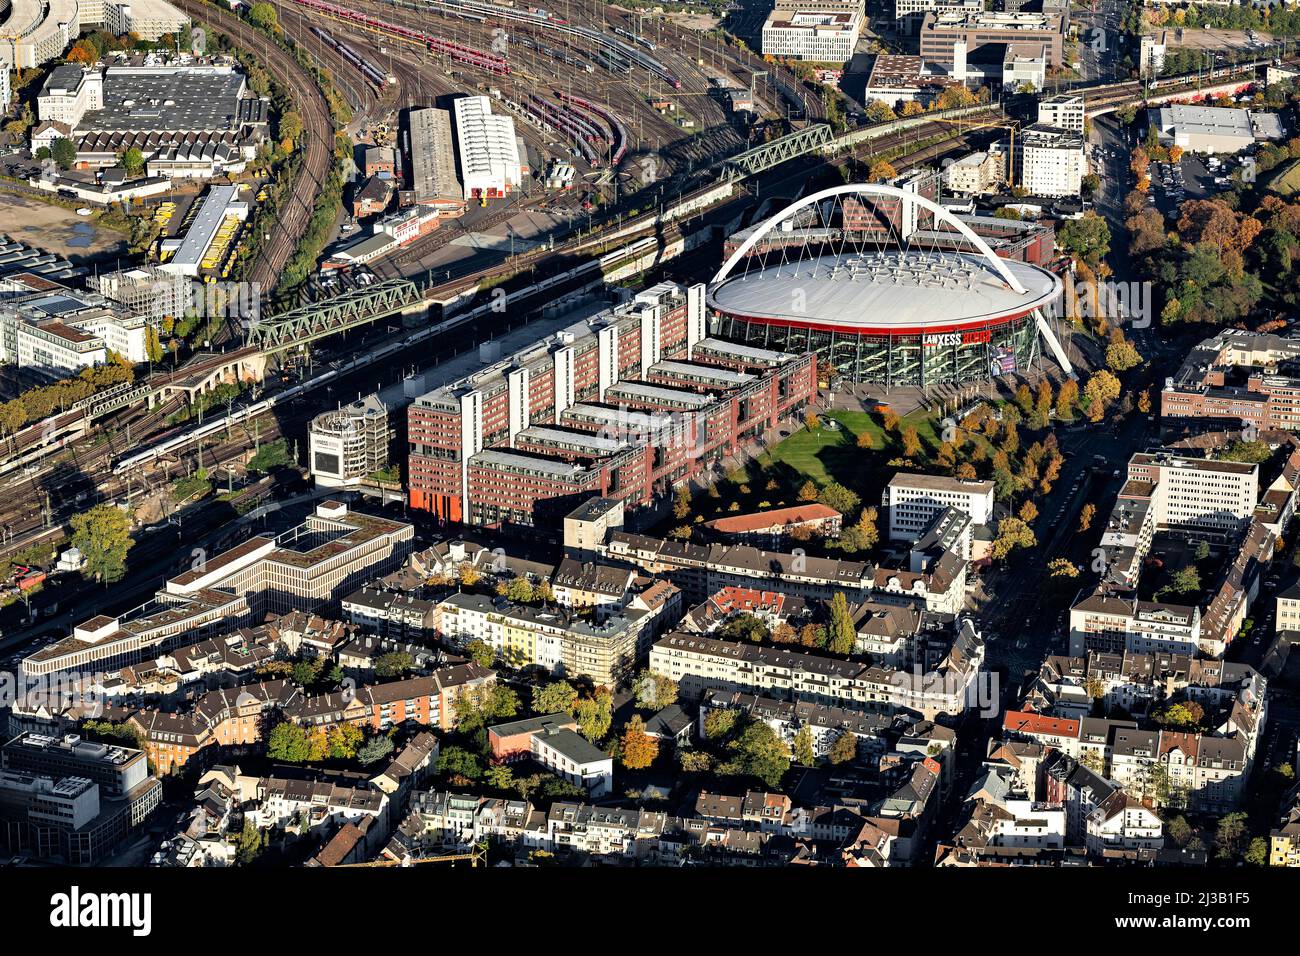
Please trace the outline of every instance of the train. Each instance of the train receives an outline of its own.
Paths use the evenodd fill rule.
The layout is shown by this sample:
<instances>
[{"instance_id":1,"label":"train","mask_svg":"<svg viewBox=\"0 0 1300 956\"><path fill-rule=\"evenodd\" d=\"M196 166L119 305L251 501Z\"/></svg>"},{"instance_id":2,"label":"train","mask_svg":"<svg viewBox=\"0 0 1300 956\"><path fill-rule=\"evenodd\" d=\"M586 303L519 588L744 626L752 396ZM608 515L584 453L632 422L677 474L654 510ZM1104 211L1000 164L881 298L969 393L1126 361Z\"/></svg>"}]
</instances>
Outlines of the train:
<instances>
[{"instance_id":1,"label":"train","mask_svg":"<svg viewBox=\"0 0 1300 956\"><path fill-rule=\"evenodd\" d=\"M644 37L632 33L624 29L615 27L612 31L617 35L623 37L632 41L652 52L656 49L656 45Z\"/></svg>"},{"instance_id":2,"label":"train","mask_svg":"<svg viewBox=\"0 0 1300 956\"><path fill-rule=\"evenodd\" d=\"M562 91L557 91L557 96L565 103L598 116L609 125L614 135L609 163L611 168L616 168L627 153L629 139L626 129L614 112L595 103Z\"/></svg>"},{"instance_id":3,"label":"train","mask_svg":"<svg viewBox=\"0 0 1300 956\"><path fill-rule=\"evenodd\" d=\"M381 91L385 86L396 82L396 78L382 70L372 62L359 54L348 44L333 37L329 32L318 27L311 27L312 32L326 45L336 50L343 59L356 67L371 84Z\"/></svg>"},{"instance_id":4,"label":"train","mask_svg":"<svg viewBox=\"0 0 1300 956\"><path fill-rule=\"evenodd\" d=\"M637 38L620 28L614 28L614 33L629 37L635 42L629 43L598 30L573 24L541 8L520 9L476 0L425 0L425 6L455 17L465 10L483 16L524 23L582 38L594 44L599 51L618 55L658 76L674 89L682 89L681 80L668 69L666 65L648 54L655 49L653 44L643 38Z\"/></svg>"},{"instance_id":5,"label":"train","mask_svg":"<svg viewBox=\"0 0 1300 956\"><path fill-rule=\"evenodd\" d=\"M296 4L366 28L390 34L424 46L432 53L448 56L451 60L481 69L493 74L502 76L510 74L510 66L504 58L434 36L425 32L404 27L320 0L291 0Z\"/></svg>"}]
</instances>

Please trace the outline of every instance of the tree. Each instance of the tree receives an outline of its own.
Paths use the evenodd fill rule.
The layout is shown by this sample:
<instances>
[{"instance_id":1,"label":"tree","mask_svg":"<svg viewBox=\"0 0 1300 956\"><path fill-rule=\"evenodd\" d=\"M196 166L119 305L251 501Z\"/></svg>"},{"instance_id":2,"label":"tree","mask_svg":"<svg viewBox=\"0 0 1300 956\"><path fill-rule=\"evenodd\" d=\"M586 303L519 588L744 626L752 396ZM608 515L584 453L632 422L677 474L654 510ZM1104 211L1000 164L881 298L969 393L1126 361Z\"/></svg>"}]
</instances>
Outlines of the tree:
<instances>
[{"instance_id":1,"label":"tree","mask_svg":"<svg viewBox=\"0 0 1300 956\"><path fill-rule=\"evenodd\" d=\"M707 752L687 749L679 749L676 753L676 757L683 772L692 773L702 773L707 772L712 768L713 762L712 758Z\"/></svg>"},{"instance_id":2,"label":"tree","mask_svg":"<svg viewBox=\"0 0 1300 956\"><path fill-rule=\"evenodd\" d=\"M1095 505L1091 503L1085 503L1080 511L1078 528L1079 532L1085 532L1089 530L1094 519L1096 511Z\"/></svg>"},{"instance_id":3,"label":"tree","mask_svg":"<svg viewBox=\"0 0 1300 956\"><path fill-rule=\"evenodd\" d=\"M278 16L275 8L272 4L264 2L256 2L250 7L248 13L248 20L252 25L269 33L275 33L279 32Z\"/></svg>"},{"instance_id":4,"label":"tree","mask_svg":"<svg viewBox=\"0 0 1300 956\"><path fill-rule=\"evenodd\" d=\"M996 560L1005 560L1015 548L1033 548L1037 543L1035 534L1023 520L1013 517L1006 517L999 522L997 538L993 542L991 550L992 557Z\"/></svg>"},{"instance_id":5,"label":"tree","mask_svg":"<svg viewBox=\"0 0 1300 956\"><path fill-rule=\"evenodd\" d=\"M593 743L600 741L608 734L612 721L612 696L602 688L594 696L580 699L574 709L574 715L577 721L579 732Z\"/></svg>"},{"instance_id":6,"label":"tree","mask_svg":"<svg viewBox=\"0 0 1300 956\"><path fill-rule=\"evenodd\" d=\"M748 719L739 737L727 746L733 757L718 768L718 772L727 775L744 775L759 778L770 790L779 788L781 780L790 767L790 753L788 748L772 728L762 720Z\"/></svg>"},{"instance_id":7,"label":"tree","mask_svg":"<svg viewBox=\"0 0 1300 956\"><path fill-rule=\"evenodd\" d=\"M1246 863L1253 866L1267 866L1269 862L1269 842L1261 837L1251 839L1244 858Z\"/></svg>"},{"instance_id":8,"label":"tree","mask_svg":"<svg viewBox=\"0 0 1300 956\"><path fill-rule=\"evenodd\" d=\"M675 518L680 521L687 519L690 516L692 499L689 487L685 484L677 485L673 513Z\"/></svg>"},{"instance_id":9,"label":"tree","mask_svg":"<svg viewBox=\"0 0 1300 956\"><path fill-rule=\"evenodd\" d=\"M71 47L66 57L68 62L89 65L95 63L99 55L94 45L88 39L80 39Z\"/></svg>"},{"instance_id":10,"label":"tree","mask_svg":"<svg viewBox=\"0 0 1300 956\"><path fill-rule=\"evenodd\" d=\"M706 739L715 740L726 737L731 734L738 722L740 715L739 711L732 709L709 709L706 713L704 723L704 732Z\"/></svg>"},{"instance_id":11,"label":"tree","mask_svg":"<svg viewBox=\"0 0 1300 956\"><path fill-rule=\"evenodd\" d=\"M821 425L821 421L816 412L809 410L805 416L805 427L810 431L816 431L820 429Z\"/></svg>"},{"instance_id":12,"label":"tree","mask_svg":"<svg viewBox=\"0 0 1300 956\"><path fill-rule=\"evenodd\" d=\"M868 550L875 547L879 543L878 512L876 506L868 506L863 509L855 526L860 536L861 550Z\"/></svg>"},{"instance_id":13,"label":"tree","mask_svg":"<svg viewBox=\"0 0 1300 956\"><path fill-rule=\"evenodd\" d=\"M126 557L135 542L130 536L130 520L122 510L111 504L96 505L88 511L71 517L72 544L81 551L85 562L83 574L98 582L112 583L121 579L126 573Z\"/></svg>"},{"instance_id":14,"label":"tree","mask_svg":"<svg viewBox=\"0 0 1300 956\"><path fill-rule=\"evenodd\" d=\"M1137 366L1142 363L1142 357L1132 343L1125 339L1113 341L1108 345L1106 352L1106 361L1109 368L1116 372L1122 372Z\"/></svg>"},{"instance_id":15,"label":"tree","mask_svg":"<svg viewBox=\"0 0 1300 956\"><path fill-rule=\"evenodd\" d=\"M1239 811L1223 816L1218 822L1215 839L1215 855L1218 860L1226 862L1236 860L1241 854L1242 844L1247 834L1247 815Z\"/></svg>"},{"instance_id":16,"label":"tree","mask_svg":"<svg viewBox=\"0 0 1300 956\"><path fill-rule=\"evenodd\" d=\"M490 667L495 659L495 652L491 645L480 639L475 639L465 646L471 660L483 667Z\"/></svg>"},{"instance_id":17,"label":"tree","mask_svg":"<svg viewBox=\"0 0 1300 956\"><path fill-rule=\"evenodd\" d=\"M496 719L514 716L518 712L519 700L517 694L505 684L495 683L475 686L464 691L455 699L456 728L466 735L472 734Z\"/></svg>"},{"instance_id":18,"label":"tree","mask_svg":"<svg viewBox=\"0 0 1300 956\"><path fill-rule=\"evenodd\" d=\"M1056 578L1066 578L1070 579L1077 578L1080 574L1078 567L1066 558L1055 558L1048 562L1049 577Z\"/></svg>"},{"instance_id":19,"label":"tree","mask_svg":"<svg viewBox=\"0 0 1300 956\"><path fill-rule=\"evenodd\" d=\"M638 675L633 683L637 707L646 710L659 710L672 705L678 701L678 683L665 675L656 673L648 669L644 669Z\"/></svg>"},{"instance_id":20,"label":"tree","mask_svg":"<svg viewBox=\"0 0 1300 956\"><path fill-rule=\"evenodd\" d=\"M814 766L816 761L813 737L811 729L805 725L800 727L795 736L793 755L794 761L800 765L809 767Z\"/></svg>"},{"instance_id":21,"label":"tree","mask_svg":"<svg viewBox=\"0 0 1300 956\"><path fill-rule=\"evenodd\" d=\"M885 408L882 414L882 425L886 432L896 432L900 426L900 419L897 413L891 408Z\"/></svg>"},{"instance_id":22,"label":"tree","mask_svg":"<svg viewBox=\"0 0 1300 956\"><path fill-rule=\"evenodd\" d=\"M510 579L506 586L506 597L513 602L523 604L531 603L535 598L535 590L527 577L520 575Z\"/></svg>"},{"instance_id":23,"label":"tree","mask_svg":"<svg viewBox=\"0 0 1300 956\"><path fill-rule=\"evenodd\" d=\"M133 146L124 151L121 158L121 163L128 174L135 176L143 172L145 168L145 159L141 150L137 147Z\"/></svg>"},{"instance_id":24,"label":"tree","mask_svg":"<svg viewBox=\"0 0 1300 956\"><path fill-rule=\"evenodd\" d=\"M800 501L809 502L817 500L818 494L818 490L815 484L811 480L807 480L798 492L798 498Z\"/></svg>"},{"instance_id":25,"label":"tree","mask_svg":"<svg viewBox=\"0 0 1300 956\"><path fill-rule=\"evenodd\" d=\"M921 454L922 447L917 430L914 426L909 425L902 430L902 447L904 457L913 458Z\"/></svg>"},{"instance_id":26,"label":"tree","mask_svg":"<svg viewBox=\"0 0 1300 956\"><path fill-rule=\"evenodd\" d=\"M468 563L463 563L459 566L457 574L460 586L470 588L475 587L482 579L482 574L472 565Z\"/></svg>"},{"instance_id":27,"label":"tree","mask_svg":"<svg viewBox=\"0 0 1300 956\"><path fill-rule=\"evenodd\" d=\"M1165 827L1166 833L1174 843L1181 847L1185 847L1195 833L1184 816L1179 815L1166 822Z\"/></svg>"},{"instance_id":28,"label":"tree","mask_svg":"<svg viewBox=\"0 0 1300 956\"><path fill-rule=\"evenodd\" d=\"M440 774L453 779L459 778L470 781L479 779L483 774L483 770L481 762L477 755L461 747L453 745L442 750L437 761L436 770Z\"/></svg>"},{"instance_id":29,"label":"tree","mask_svg":"<svg viewBox=\"0 0 1300 956\"><path fill-rule=\"evenodd\" d=\"M257 857L261 855L267 844L267 836L255 826L251 820L246 820L236 847L236 863L241 866L246 866L255 861Z\"/></svg>"},{"instance_id":30,"label":"tree","mask_svg":"<svg viewBox=\"0 0 1300 956\"><path fill-rule=\"evenodd\" d=\"M391 738L386 735L380 735L372 738L357 750L357 759L363 766L375 763L392 753L394 749L394 744Z\"/></svg>"},{"instance_id":31,"label":"tree","mask_svg":"<svg viewBox=\"0 0 1300 956\"><path fill-rule=\"evenodd\" d=\"M1026 500L1021 506L1017 513L1018 517L1026 524L1031 524L1038 517L1038 510L1036 505L1031 501Z\"/></svg>"},{"instance_id":32,"label":"tree","mask_svg":"<svg viewBox=\"0 0 1300 956\"><path fill-rule=\"evenodd\" d=\"M77 151L75 144L68 138L60 137L55 139L51 145L51 157L60 169L67 170L72 168L76 161Z\"/></svg>"},{"instance_id":33,"label":"tree","mask_svg":"<svg viewBox=\"0 0 1300 956\"><path fill-rule=\"evenodd\" d=\"M532 709L538 714L569 713L577 699L577 692L569 682L561 680L541 686L534 687L532 691Z\"/></svg>"},{"instance_id":34,"label":"tree","mask_svg":"<svg viewBox=\"0 0 1300 956\"><path fill-rule=\"evenodd\" d=\"M1144 414L1150 413L1151 409L1151 400L1149 390L1144 389L1139 394L1137 402L1137 407L1138 411Z\"/></svg>"},{"instance_id":35,"label":"tree","mask_svg":"<svg viewBox=\"0 0 1300 956\"><path fill-rule=\"evenodd\" d=\"M364 740L364 734L355 724L344 723L335 725L328 730L326 735L330 758L349 760L357 756L358 751Z\"/></svg>"},{"instance_id":36,"label":"tree","mask_svg":"<svg viewBox=\"0 0 1300 956\"><path fill-rule=\"evenodd\" d=\"M510 790L514 784L514 773L510 766L502 764L488 767L485 773L484 782L489 786L499 790Z\"/></svg>"},{"instance_id":37,"label":"tree","mask_svg":"<svg viewBox=\"0 0 1300 956\"><path fill-rule=\"evenodd\" d=\"M847 730L843 730L832 743L827 756L830 763L837 765L852 762L857 757L857 740L854 734Z\"/></svg>"},{"instance_id":38,"label":"tree","mask_svg":"<svg viewBox=\"0 0 1300 956\"><path fill-rule=\"evenodd\" d=\"M1162 726L1175 727L1196 727L1204 717L1203 707L1192 700L1178 703L1171 704L1156 712L1153 716L1156 723Z\"/></svg>"},{"instance_id":39,"label":"tree","mask_svg":"<svg viewBox=\"0 0 1300 956\"><path fill-rule=\"evenodd\" d=\"M658 755L659 741L646 733L643 719L638 715L634 715L626 727L621 742L622 761L625 767L635 770L644 769L652 765Z\"/></svg>"},{"instance_id":40,"label":"tree","mask_svg":"<svg viewBox=\"0 0 1300 956\"><path fill-rule=\"evenodd\" d=\"M292 681L300 686L306 687L316 682L321 672L323 661L319 659L303 660L294 663L290 674Z\"/></svg>"},{"instance_id":41,"label":"tree","mask_svg":"<svg viewBox=\"0 0 1300 956\"><path fill-rule=\"evenodd\" d=\"M874 183L882 183L894 178L898 175L896 168L886 160L881 159L873 162L869 168L868 175L868 181Z\"/></svg>"},{"instance_id":42,"label":"tree","mask_svg":"<svg viewBox=\"0 0 1300 956\"><path fill-rule=\"evenodd\" d=\"M306 763L310 756L310 746L306 730L294 723L285 721L273 728L267 740L267 753L272 759L292 763Z\"/></svg>"},{"instance_id":43,"label":"tree","mask_svg":"<svg viewBox=\"0 0 1300 956\"><path fill-rule=\"evenodd\" d=\"M859 496L838 482L831 482L819 492L818 499L821 503L844 515L851 513L859 506L860 502Z\"/></svg>"},{"instance_id":44,"label":"tree","mask_svg":"<svg viewBox=\"0 0 1300 956\"><path fill-rule=\"evenodd\" d=\"M849 609L846 598L842 592L836 592L830 606L830 624L828 630L829 637L827 649L832 653L846 655L851 654L856 642L856 632L851 611Z\"/></svg>"},{"instance_id":45,"label":"tree","mask_svg":"<svg viewBox=\"0 0 1300 956\"><path fill-rule=\"evenodd\" d=\"M1098 268L1102 259L1109 253L1111 236L1108 224L1104 218L1090 211L1081 218L1069 221L1055 234L1058 248L1070 255L1078 262L1085 263L1094 270Z\"/></svg>"},{"instance_id":46,"label":"tree","mask_svg":"<svg viewBox=\"0 0 1300 956\"><path fill-rule=\"evenodd\" d=\"M406 673L415 669L414 661L410 654L403 652L389 652L376 657L373 669L376 676L384 678L400 677Z\"/></svg>"},{"instance_id":47,"label":"tree","mask_svg":"<svg viewBox=\"0 0 1300 956\"><path fill-rule=\"evenodd\" d=\"M303 132L303 124L300 115L295 111L285 111L280 120L279 129L280 136L296 142Z\"/></svg>"}]
</instances>

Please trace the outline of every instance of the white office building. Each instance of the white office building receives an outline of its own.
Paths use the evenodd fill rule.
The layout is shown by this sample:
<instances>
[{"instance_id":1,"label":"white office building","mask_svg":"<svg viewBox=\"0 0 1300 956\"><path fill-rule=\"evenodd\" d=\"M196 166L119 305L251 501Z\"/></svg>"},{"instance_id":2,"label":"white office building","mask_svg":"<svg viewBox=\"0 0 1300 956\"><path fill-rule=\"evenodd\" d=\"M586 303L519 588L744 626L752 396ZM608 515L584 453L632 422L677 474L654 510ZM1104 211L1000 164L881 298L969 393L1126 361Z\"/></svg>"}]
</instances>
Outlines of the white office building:
<instances>
[{"instance_id":1,"label":"white office building","mask_svg":"<svg viewBox=\"0 0 1300 956\"><path fill-rule=\"evenodd\" d=\"M131 0L127 2L114 2L104 2L104 21L107 30L117 36L133 33L145 40L154 41L165 35L174 35L188 27L191 21L187 15L165 0Z\"/></svg>"},{"instance_id":2,"label":"white office building","mask_svg":"<svg viewBox=\"0 0 1300 956\"><path fill-rule=\"evenodd\" d=\"M940 513L950 507L967 515L976 526L988 525L992 515L994 500L994 483L990 481L963 481L948 477L900 472L891 479L885 491L883 503L888 509L890 539L914 542L929 530Z\"/></svg>"},{"instance_id":3,"label":"white office building","mask_svg":"<svg viewBox=\"0 0 1300 956\"><path fill-rule=\"evenodd\" d=\"M766 56L784 57L817 62L842 64L851 59L863 26L863 17L860 11L827 12L815 10L782 10L777 8L769 15L762 28L761 39L762 53Z\"/></svg>"}]
</instances>

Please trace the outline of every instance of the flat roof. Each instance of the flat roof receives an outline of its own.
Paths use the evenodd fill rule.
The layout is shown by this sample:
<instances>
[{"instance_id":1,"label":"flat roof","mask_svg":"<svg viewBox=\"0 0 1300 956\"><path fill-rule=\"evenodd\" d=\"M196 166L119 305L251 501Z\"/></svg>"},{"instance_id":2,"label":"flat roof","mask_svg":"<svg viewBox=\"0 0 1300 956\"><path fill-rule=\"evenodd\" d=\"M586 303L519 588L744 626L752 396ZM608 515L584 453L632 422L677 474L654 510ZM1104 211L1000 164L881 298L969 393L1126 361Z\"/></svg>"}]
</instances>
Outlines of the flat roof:
<instances>
[{"instance_id":1,"label":"flat roof","mask_svg":"<svg viewBox=\"0 0 1300 956\"><path fill-rule=\"evenodd\" d=\"M709 289L709 306L729 315L801 326L829 326L862 333L925 332L1022 315L1059 297L1061 282L1056 276L1034 265L1009 259L1001 260L1028 291L1024 296L1011 289L988 261L974 253L886 250L850 255L824 255L803 261L769 266L730 277ZM791 306L798 301L803 306L797 311Z\"/></svg>"}]
</instances>

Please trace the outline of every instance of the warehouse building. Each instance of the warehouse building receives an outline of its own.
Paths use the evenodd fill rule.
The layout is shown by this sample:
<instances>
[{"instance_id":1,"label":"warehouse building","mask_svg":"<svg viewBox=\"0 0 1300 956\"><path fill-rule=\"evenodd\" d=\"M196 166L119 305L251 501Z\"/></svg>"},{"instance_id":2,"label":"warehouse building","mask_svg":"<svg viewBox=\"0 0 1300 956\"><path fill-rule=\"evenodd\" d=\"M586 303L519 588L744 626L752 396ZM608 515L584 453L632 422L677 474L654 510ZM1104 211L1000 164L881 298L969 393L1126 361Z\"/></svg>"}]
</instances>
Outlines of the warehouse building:
<instances>
[{"instance_id":1,"label":"warehouse building","mask_svg":"<svg viewBox=\"0 0 1300 956\"><path fill-rule=\"evenodd\" d=\"M409 130L408 151L410 159L412 199L414 203L434 206L443 215L455 216L464 211L466 194L456 172L451 116L448 111L435 108L409 110L408 116Z\"/></svg>"},{"instance_id":2,"label":"warehouse building","mask_svg":"<svg viewBox=\"0 0 1300 956\"><path fill-rule=\"evenodd\" d=\"M215 246L220 242L231 245L238 224L246 219L249 213L249 203L238 200L240 185L219 185L210 187L183 237L164 239L160 247L165 261L159 266L161 271L173 274L196 277L205 269L210 270L219 264Z\"/></svg>"},{"instance_id":3,"label":"warehouse building","mask_svg":"<svg viewBox=\"0 0 1300 956\"><path fill-rule=\"evenodd\" d=\"M457 144L464 200L484 202L488 199L506 197L521 184L525 165L521 160L521 149L511 117L492 113L490 97L472 96L456 99L454 107Z\"/></svg>"},{"instance_id":4,"label":"warehouse building","mask_svg":"<svg viewBox=\"0 0 1300 956\"><path fill-rule=\"evenodd\" d=\"M1162 145L1175 145L1188 152L1205 153L1235 153L1254 145L1256 137L1252 127L1250 111L1242 109L1175 104L1151 111L1151 127L1155 130Z\"/></svg>"},{"instance_id":5,"label":"warehouse building","mask_svg":"<svg viewBox=\"0 0 1300 956\"><path fill-rule=\"evenodd\" d=\"M249 93L244 75L231 66L125 66L86 70L67 64L52 71L37 98L39 125L30 142L33 151L63 136L77 143L77 164L85 168L99 168L117 165L123 152L134 147L141 151L151 175L205 178L242 171L268 133L269 101Z\"/></svg>"}]
</instances>

